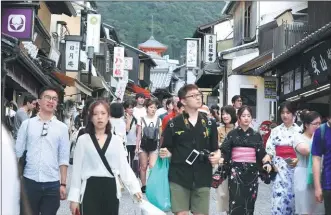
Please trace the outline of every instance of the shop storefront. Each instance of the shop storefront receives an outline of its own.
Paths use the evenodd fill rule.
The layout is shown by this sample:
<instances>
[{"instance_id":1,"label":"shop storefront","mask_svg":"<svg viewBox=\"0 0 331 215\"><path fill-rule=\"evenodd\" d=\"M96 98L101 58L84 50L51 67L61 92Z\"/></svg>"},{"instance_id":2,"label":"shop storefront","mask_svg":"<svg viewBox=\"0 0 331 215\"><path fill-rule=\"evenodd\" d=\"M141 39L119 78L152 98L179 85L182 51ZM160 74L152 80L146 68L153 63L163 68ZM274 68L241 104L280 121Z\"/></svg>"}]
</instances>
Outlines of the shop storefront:
<instances>
[{"instance_id":1,"label":"shop storefront","mask_svg":"<svg viewBox=\"0 0 331 215\"><path fill-rule=\"evenodd\" d=\"M331 114L331 93L330 89L331 75L331 25L327 26L309 35L304 39L272 61L260 68L256 70L256 73L265 75L272 74L277 76L278 87L277 92L278 102L291 101L296 103L298 109L304 109L315 110L325 117Z\"/></svg>"}]
</instances>

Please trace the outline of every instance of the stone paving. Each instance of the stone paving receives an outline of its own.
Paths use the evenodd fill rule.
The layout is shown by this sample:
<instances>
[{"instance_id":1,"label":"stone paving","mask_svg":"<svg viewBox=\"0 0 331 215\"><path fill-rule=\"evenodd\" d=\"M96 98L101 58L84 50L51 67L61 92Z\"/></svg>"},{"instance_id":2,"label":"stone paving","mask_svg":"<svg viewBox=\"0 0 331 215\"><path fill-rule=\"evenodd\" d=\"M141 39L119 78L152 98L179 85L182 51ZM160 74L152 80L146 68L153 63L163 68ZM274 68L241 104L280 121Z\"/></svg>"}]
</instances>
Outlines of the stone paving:
<instances>
[{"instance_id":1,"label":"stone paving","mask_svg":"<svg viewBox=\"0 0 331 215\"><path fill-rule=\"evenodd\" d=\"M255 214L256 215L268 215L272 213L270 213L271 203L271 186L269 185L265 185L265 184L261 182L259 187L259 191L257 201L255 207L256 207ZM121 199L120 204L120 210L119 214L122 215L141 215L141 214L139 210L130 197L127 192L124 192ZM216 195L213 188L211 198L210 212L209 215L221 215L216 209ZM61 201L61 205L57 215L70 215L69 205L68 201ZM69 170L68 181L68 189L70 186L71 167L67 170ZM173 213L168 213L169 215Z\"/></svg>"}]
</instances>

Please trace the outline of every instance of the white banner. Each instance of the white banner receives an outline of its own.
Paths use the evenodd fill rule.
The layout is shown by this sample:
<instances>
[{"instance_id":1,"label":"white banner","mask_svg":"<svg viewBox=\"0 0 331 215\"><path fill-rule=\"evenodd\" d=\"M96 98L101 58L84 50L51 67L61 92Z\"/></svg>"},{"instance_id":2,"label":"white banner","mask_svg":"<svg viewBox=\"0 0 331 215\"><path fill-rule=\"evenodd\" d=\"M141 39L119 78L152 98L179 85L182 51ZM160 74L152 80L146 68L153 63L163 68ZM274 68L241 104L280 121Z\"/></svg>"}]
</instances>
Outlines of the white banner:
<instances>
[{"instance_id":1,"label":"white banner","mask_svg":"<svg viewBox=\"0 0 331 215\"><path fill-rule=\"evenodd\" d=\"M124 47L114 47L114 53L113 70L113 77L122 78L124 75Z\"/></svg>"},{"instance_id":2,"label":"white banner","mask_svg":"<svg viewBox=\"0 0 331 215\"><path fill-rule=\"evenodd\" d=\"M118 81L116 89L115 94L116 97L121 99L122 102L123 100L123 98L125 93L127 82L128 81L126 81L122 79Z\"/></svg>"},{"instance_id":3,"label":"white banner","mask_svg":"<svg viewBox=\"0 0 331 215\"><path fill-rule=\"evenodd\" d=\"M55 66L57 67L60 57L60 53L52 44L49 55L49 59L53 60L54 62L55 60Z\"/></svg>"},{"instance_id":4,"label":"white banner","mask_svg":"<svg viewBox=\"0 0 331 215\"><path fill-rule=\"evenodd\" d=\"M66 41L66 53L65 69L69 71L78 71L79 69L80 43L79 41Z\"/></svg>"},{"instance_id":5,"label":"white banner","mask_svg":"<svg viewBox=\"0 0 331 215\"><path fill-rule=\"evenodd\" d=\"M204 36L204 57L205 63L211 63L215 62L216 58L216 35L213 35L209 34Z\"/></svg>"},{"instance_id":6,"label":"white banner","mask_svg":"<svg viewBox=\"0 0 331 215\"><path fill-rule=\"evenodd\" d=\"M100 37L101 19L101 15L99 14L88 14L87 17L87 23L86 42L86 47L91 46L95 47L94 48L94 52L96 53L99 53L100 49Z\"/></svg>"},{"instance_id":7,"label":"white banner","mask_svg":"<svg viewBox=\"0 0 331 215\"><path fill-rule=\"evenodd\" d=\"M133 68L133 58L131 57L125 57L124 60L125 60L124 69L127 70L132 70Z\"/></svg>"},{"instance_id":8,"label":"white banner","mask_svg":"<svg viewBox=\"0 0 331 215\"><path fill-rule=\"evenodd\" d=\"M190 68L194 68L197 67L198 61L197 57L198 51L198 41L196 40L187 40L187 45L186 62L186 67Z\"/></svg>"}]
</instances>

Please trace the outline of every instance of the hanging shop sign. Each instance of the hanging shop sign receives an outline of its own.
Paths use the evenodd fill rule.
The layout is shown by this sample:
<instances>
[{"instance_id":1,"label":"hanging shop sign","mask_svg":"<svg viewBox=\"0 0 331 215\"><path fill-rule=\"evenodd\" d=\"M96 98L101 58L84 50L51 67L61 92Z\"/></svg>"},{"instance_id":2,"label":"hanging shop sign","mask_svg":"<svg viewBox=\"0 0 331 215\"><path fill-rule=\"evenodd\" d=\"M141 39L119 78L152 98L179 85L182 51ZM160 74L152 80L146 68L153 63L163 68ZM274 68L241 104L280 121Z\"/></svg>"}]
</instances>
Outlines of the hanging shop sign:
<instances>
[{"instance_id":1,"label":"hanging shop sign","mask_svg":"<svg viewBox=\"0 0 331 215\"><path fill-rule=\"evenodd\" d=\"M124 69L127 70L132 70L133 68L133 58L131 57L125 57L124 60L125 61L124 65Z\"/></svg>"},{"instance_id":2,"label":"hanging shop sign","mask_svg":"<svg viewBox=\"0 0 331 215\"><path fill-rule=\"evenodd\" d=\"M118 81L116 89L115 94L116 97L121 99L121 101L123 101L124 93L125 95L126 86L128 82L122 79Z\"/></svg>"},{"instance_id":3,"label":"hanging shop sign","mask_svg":"<svg viewBox=\"0 0 331 215\"><path fill-rule=\"evenodd\" d=\"M114 54L113 71L113 77L122 78L124 75L124 47L114 47Z\"/></svg>"},{"instance_id":4,"label":"hanging shop sign","mask_svg":"<svg viewBox=\"0 0 331 215\"><path fill-rule=\"evenodd\" d=\"M187 45L186 62L186 67L190 68L194 68L197 67L198 63L198 41L196 40L187 40Z\"/></svg>"},{"instance_id":5,"label":"hanging shop sign","mask_svg":"<svg viewBox=\"0 0 331 215\"><path fill-rule=\"evenodd\" d=\"M204 36L204 55L205 63L211 63L215 62L216 58L216 35L213 35L209 34Z\"/></svg>"},{"instance_id":6,"label":"hanging shop sign","mask_svg":"<svg viewBox=\"0 0 331 215\"><path fill-rule=\"evenodd\" d=\"M108 73L110 72L110 52L108 48L106 48L105 59L105 72Z\"/></svg>"},{"instance_id":7,"label":"hanging shop sign","mask_svg":"<svg viewBox=\"0 0 331 215\"><path fill-rule=\"evenodd\" d=\"M264 88L265 88L264 92L265 96L265 99L269 99L276 100L277 96L277 83L276 79L266 79L265 77L264 84Z\"/></svg>"},{"instance_id":8,"label":"hanging shop sign","mask_svg":"<svg viewBox=\"0 0 331 215\"><path fill-rule=\"evenodd\" d=\"M68 71L78 71L79 69L80 50L80 42L78 41L66 41L66 51L65 56L66 54L65 69Z\"/></svg>"},{"instance_id":9,"label":"hanging shop sign","mask_svg":"<svg viewBox=\"0 0 331 215\"><path fill-rule=\"evenodd\" d=\"M9 8L3 7L5 8L1 8L2 13L1 14L1 32L21 40L26 40L31 41L33 36L34 20L35 15L34 8L32 7Z\"/></svg>"},{"instance_id":10,"label":"hanging shop sign","mask_svg":"<svg viewBox=\"0 0 331 215\"><path fill-rule=\"evenodd\" d=\"M312 80L323 81L327 76L327 75L331 73L331 40L326 40L305 51L304 56L304 62L306 63L305 68L309 73L311 77Z\"/></svg>"},{"instance_id":11,"label":"hanging shop sign","mask_svg":"<svg viewBox=\"0 0 331 215\"><path fill-rule=\"evenodd\" d=\"M49 59L53 60L54 62L55 60L55 67L57 67L60 57L60 53L52 44L49 55Z\"/></svg>"},{"instance_id":12,"label":"hanging shop sign","mask_svg":"<svg viewBox=\"0 0 331 215\"><path fill-rule=\"evenodd\" d=\"M99 53L100 49L100 37L101 19L101 15L99 14L88 14L87 17L87 23L86 42L86 47L91 46L95 47L94 48L94 52L96 53Z\"/></svg>"}]
</instances>

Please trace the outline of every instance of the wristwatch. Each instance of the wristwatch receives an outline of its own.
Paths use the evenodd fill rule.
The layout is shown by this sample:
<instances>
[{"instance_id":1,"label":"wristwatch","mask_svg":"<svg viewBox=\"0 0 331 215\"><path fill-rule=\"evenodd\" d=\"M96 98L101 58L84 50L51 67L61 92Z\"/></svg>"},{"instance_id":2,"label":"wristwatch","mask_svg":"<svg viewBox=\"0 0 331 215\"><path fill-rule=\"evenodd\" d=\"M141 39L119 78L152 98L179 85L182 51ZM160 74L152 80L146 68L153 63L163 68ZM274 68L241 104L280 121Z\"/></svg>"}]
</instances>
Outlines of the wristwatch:
<instances>
[{"instance_id":1,"label":"wristwatch","mask_svg":"<svg viewBox=\"0 0 331 215\"><path fill-rule=\"evenodd\" d=\"M60 186L66 187L66 184L62 183L61 182Z\"/></svg>"}]
</instances>

